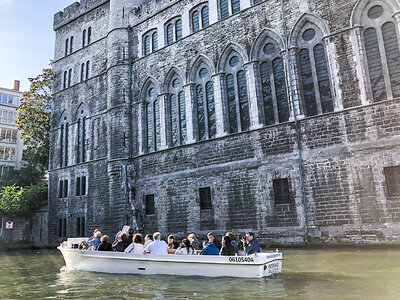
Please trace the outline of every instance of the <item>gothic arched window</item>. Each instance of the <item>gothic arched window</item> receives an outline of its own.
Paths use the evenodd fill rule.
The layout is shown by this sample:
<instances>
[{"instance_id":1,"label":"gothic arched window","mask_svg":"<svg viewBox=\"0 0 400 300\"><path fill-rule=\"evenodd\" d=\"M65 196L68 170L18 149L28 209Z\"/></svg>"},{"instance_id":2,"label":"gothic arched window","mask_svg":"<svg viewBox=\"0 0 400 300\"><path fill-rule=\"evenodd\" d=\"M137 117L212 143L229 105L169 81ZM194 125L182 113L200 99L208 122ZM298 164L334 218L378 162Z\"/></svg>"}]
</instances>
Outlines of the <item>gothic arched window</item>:
<instances>
[{"instance_id":1,"label":"gothic arched window","mask_svg":"<svg viewBox=\"0 0 400 300\"><path fill-rule=\"evenodd\" d=\"M393 15L393 11L387 3L382 1L370 1L364 10L362 17L363 34L364 44L368 67L368 71L370 82L370 87L374 102L400 97L400 56L399 39L400 33Z\"/></svg>"},{"instance_id":2,"label":"gothic arched window","mask_svg":"<svg viewBox=\"0 0 400 300\"><path fill-rule=\"evenodd\" d=\"M78 113L79 114L77 122L77 128L76 159L76 163L81 163L86 161L86 139L87 133L86 135L87 123L87 113L85 109L81 109Z\"/></svg>"},{"instance_id":3,"label":"gothic arched window","mask_svg":"<svg viewBox=\"0 0 400 300\"><path fill-rule=\"evenodd\" d=\"M85 47L86 43L86 32L87 32L85 28L82 33L82 47Z\"/></svg>"},{"instance_id":4,"label":"gothic arched window","mask_svg":"<svg viewBox=\"0 0 400 300\"><path fill-rule=\"evenodd\" d=\"M182 80L179 76L175 74L170 80L169 89L169 114L170 132L170 136L171 140L170 144L172 147L185 144L187 136L186 127L186 112L185 95L183 89L183 85Z\"/></svg>"},{"instance_id":5,"label":"gothic arched window","mask_svg":"<svg viewBox=\"0 0 400 300\"><path fill-rule=\"evenodd\" d=\"M300 76L302 91L303 106L306 116L311 116L334 111L331 84L325 46L324 45L322 31L312 23L306 22L301 29L297 38L297 45L299 49L298 55Z\"/></svg>"},{"instance_id":6,"label":"gothic arched window","mask_svg":"<svg viewBox=\"0 0 400 300\"><path fill-rule=\"evenodd\" d=\"M67 166L68 164L68 158L69 138L69 126L68 119L65 115L61 120L60 124L60 128L59 143L60 147L59 158L60 167Z\"/></svg>"},{"instance_id":7,"label":"gothic arched window","mask_svg":"<svg viewBox=\"0 0 400 300\"><path fill-rule=\"evenodd\" d=\"M281 122L285 122L289 120L289 109L285 73L283 60L280 54L280 48L274 40L267 38L263 44L259 54L260 66L260 73L265 120L265 125L270 125Z\"/></svg>"},{"instance_id":8,"label":"gothic arched window","mask_svg":"<svg viewBox=\"0 0 400 300\"><path fill-rule=\"evenodd\" d=\"M229 56L225 66L226 80L226 92L228 111L229 133L235 133L241 131L247 131L250 127L250 121L246 74L243 68L243 59L237 52L233 51Z\"/></svg>"},{"instance_id":9,"label":"gothic arched window","mask_svg":"<svg viewBox=\"0 0 400 300\"><path fill-rule=\"evenodd\" d=\"M65 55L66 57L69 53L69 38L67 38L65 42Z\"/></svg>"},{"instance_id":10,"label":"gothic arched window","mask_svg":"<svg viewBox=\"0 0 400 300\"><path fill-rule=\"evenodd\" d=\"M211 73L208 67L203 62L198 69L196 74L195 81L195 94L197 114L198 138L200 140L215 138L216 134L215 104L214 101L214 90L213 83L211 77Z\"/></svg>"},{"instance_id":11,"label":"gothic arched window","mask_svg":"<svg viewBox=\"0 0 400 300\"><path fill-rule=\"evenodd\" d=\"M208 3L203 3L198 5L193 9L192 9L190 13L191 19L191 30L193 33L198 31L208 26L209 26L209 14Z\"/></svg>"},{"instance_id":12,"label":"gothic arched window","mask_svg":"<svg viewBox=\"0 0 400 300\"><path fill-rule=\"evenodd\" d=\"M147 89L145 95L144 104L145 102L145 130L146 148L147 152L151 152L159 150L161 145L160 119L160 106L155 87L151 84Z\"/></svg>"}]
</instances>

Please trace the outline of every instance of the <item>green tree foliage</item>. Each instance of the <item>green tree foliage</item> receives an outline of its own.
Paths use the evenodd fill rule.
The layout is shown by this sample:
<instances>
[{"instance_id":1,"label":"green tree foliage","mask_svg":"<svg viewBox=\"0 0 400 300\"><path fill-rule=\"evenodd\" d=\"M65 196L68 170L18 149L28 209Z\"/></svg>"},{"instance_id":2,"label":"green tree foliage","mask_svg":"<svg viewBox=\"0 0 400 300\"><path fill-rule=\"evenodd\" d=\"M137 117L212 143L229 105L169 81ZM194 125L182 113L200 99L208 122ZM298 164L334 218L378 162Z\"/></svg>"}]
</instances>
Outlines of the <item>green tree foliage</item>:
<instances>
[{"instance_id":1,"label":"green tree foliage","mask_svg":"<svg viewBox=\"0 0 400 300\"><path fill-rule=\"evenodd\" d=\"M0 183L0 186L10 186L14 185L23 187L40 184L43 179L44 175L44 171L41 170L34 166L30 164L18 170L14 170L3 176Z\"/></svg>"},{"instance_id":2,"label":"green tree foliage","mask_svg":"<svg viewBox=\"0 0 400 300\"><path fill-rule=\"evenodd\" d=\"M42 170L48 170L49 152L50 113L52 99L51 88L54 78L52 68L45 68L41 74L34 78L30 78L30 90L24 93L19 107L17 111L18 116L17 123L18 128L21 134L22 140L24 144L27 148L24 152L24 158L34 166L38 167Z\"/></svg>"},{"instance_id":3,"label":"green tree foliage","mask_svg":"<svg viewBox=\"0 0 400 300\"><path fill-rule=\"evenodd\" d=\"M26 187L21 187L15 185L11 186L5 186L0 189L0 212L4 214L8 214L25 216L29 216L37 209L46 205L47 203L47 186L43 185L33 185Z\"/></svg>"}]
</instances>

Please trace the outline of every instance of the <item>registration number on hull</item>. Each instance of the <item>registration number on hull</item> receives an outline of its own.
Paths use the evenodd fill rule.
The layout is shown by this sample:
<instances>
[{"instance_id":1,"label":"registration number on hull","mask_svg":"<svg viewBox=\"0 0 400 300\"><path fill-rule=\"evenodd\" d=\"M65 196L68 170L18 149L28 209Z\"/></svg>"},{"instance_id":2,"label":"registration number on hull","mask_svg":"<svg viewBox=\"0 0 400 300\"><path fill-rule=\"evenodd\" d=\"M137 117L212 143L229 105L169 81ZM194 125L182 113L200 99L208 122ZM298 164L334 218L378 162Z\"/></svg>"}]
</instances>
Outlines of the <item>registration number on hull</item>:
<instances>
[{"instance_id":1,"label":"registration number on hull","mask_svg":"<svg viewBox=\"0 0 400 300\"><path fill-rule=\"evenodd\" d=\"M252 257L229 257L229 262L244 262L248 263L250 262L254 262L254 258Z\"/></svg>"}]
</instances>

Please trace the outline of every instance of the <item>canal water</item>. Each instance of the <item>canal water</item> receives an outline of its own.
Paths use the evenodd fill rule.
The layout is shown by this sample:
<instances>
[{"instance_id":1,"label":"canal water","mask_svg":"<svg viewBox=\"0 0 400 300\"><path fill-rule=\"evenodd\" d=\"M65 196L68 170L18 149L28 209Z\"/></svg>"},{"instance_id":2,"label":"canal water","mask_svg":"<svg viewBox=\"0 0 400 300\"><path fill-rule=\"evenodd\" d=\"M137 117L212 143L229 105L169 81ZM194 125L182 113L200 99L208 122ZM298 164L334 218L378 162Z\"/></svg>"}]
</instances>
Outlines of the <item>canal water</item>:
<instances>
[{"instance_id":1,"label":"canal water","mask_svg":"<svg viewBox=\"0 0 400 300\"><path fill-rule=\"evenodd\" d=\"M272 278L256 279L215 278L194 277L115 275L66 270L63 259L58 250L0 252L0 299L176 299L400 299L400 250L366 250L362 249L342 250L312 250L284 249L283 273Z\"/></svg>"}]
</instances>

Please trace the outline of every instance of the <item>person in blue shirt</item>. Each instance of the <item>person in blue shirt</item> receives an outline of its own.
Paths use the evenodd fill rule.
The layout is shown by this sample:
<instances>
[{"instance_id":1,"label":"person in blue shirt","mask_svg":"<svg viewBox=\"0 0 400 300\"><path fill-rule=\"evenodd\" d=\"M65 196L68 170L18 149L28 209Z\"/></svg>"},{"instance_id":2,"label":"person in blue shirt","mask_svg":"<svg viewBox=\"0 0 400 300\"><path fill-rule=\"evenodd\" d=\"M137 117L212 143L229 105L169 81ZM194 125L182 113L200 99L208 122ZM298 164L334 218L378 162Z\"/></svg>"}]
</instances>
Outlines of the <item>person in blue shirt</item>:
<instances>
[{"instance_id":1,"label":"person in blue shirt","mask_svg":"<svg viewBox=\"0 0 400 300\"><path fill-rule=\"evenodd\" d=\"M94 237L96 237L89 242L88 240L88 244L91 245L93 245L96 250L97 248L101 242L101 240L100 240L102 236L101 232L99 231L97 231L94 236Z\"/></svg>"},{"instance_id":2,"label":"person in blue shirt","mask_svg":"<svg viewBox=\"0 0 400 300\"><path fill-rule=\"evenodd\" d=\"M201 252L201 255L219 255L219 250L215 245L214 243L210 242L209 242L205 244Z\"/></svg>"},{"instance_id":3,"label":"person in blue shirt","mask_svg":"<svg viewBox=\"0 0 400 300\"><path fill-rule=\"evenodd\" d=\"M242 238L241 241L243 242L243 246L245 253L245 255L249 255L260 252L260 247L257 240L255 239L254 234L253 232L247 232L246 235L246 239Z\"/></svg>"}]
</instances>

